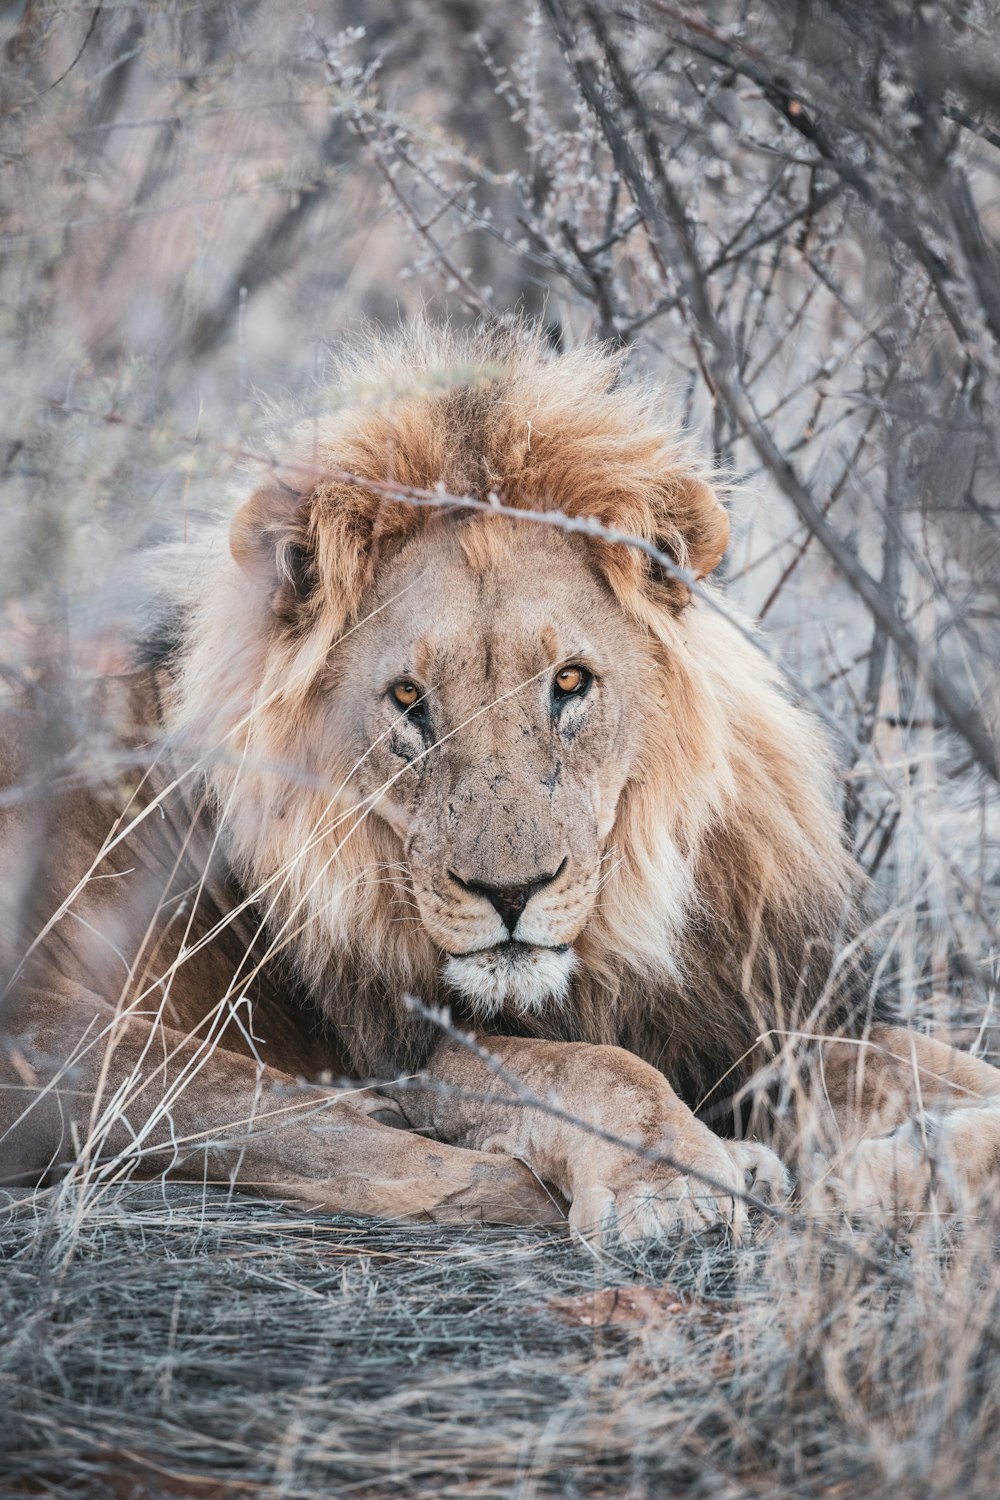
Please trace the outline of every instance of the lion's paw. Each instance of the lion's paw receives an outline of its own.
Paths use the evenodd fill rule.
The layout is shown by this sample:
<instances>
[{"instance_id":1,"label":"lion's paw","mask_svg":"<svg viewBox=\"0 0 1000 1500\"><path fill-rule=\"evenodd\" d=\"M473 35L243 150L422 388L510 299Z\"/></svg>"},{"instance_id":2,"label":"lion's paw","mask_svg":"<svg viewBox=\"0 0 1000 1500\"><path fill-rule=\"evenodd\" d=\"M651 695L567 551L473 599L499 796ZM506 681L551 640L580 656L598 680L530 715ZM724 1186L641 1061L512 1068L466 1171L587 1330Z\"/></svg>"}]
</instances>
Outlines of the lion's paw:
<instances>
[{"instance_id":1,"label":"lion's paw","mask_svg":"<svg viewBox=\"0 0 1000 1500\"><path fill-rule=\"evenodd\" d=\"M709 1229L724 1229L737 1244L746 1236L748 1220L747 1195L770 1201L788 1196L791 1179L774 1152L756 1143L724 1141L705 1132L709 1141L700 1143L696 1153L683 1153L691 1168L686 1173L621 1152L610 1170L585 1180L574 1193L569 1217L572 1230L590 1242L635 1244L659 1241Z\"/></svg>"},{"instance_id":2,"label":"lion's paw","mask_svg":"<svg viewBox=\"0 0 1000 1500\"><path fill-rule=\"evenodd\" d=\"M986 1192L1000 1184L1000 1106L993 1103L963 1107L941 1114L929 1112L903 1124L886 1135L862 1141L849 1152L826 1181L836 1204L849 1212L877 1214L883 1216L918 1213L932 1206L947 1214L975 1208Z\"/></svg>"}]
</instances>

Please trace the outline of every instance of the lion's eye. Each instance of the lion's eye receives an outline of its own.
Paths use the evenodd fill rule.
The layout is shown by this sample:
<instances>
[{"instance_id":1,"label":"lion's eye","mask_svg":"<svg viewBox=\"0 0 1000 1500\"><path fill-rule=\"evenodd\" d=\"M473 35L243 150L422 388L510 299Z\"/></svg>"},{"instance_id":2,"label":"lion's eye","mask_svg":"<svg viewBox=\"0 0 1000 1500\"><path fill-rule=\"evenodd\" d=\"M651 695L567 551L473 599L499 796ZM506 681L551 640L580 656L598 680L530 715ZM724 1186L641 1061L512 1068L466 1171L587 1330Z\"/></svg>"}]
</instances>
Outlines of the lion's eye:
<instances>
[{"instance_id":1,"label":"lion's eye","mask_svg":"<svg viewBox=\"0 0 1000 1500\"><path fill-rule=\"evenodd\" d=\"M398 707L405 711L414 708L421 696L419 687L409 679L395 683L390 690L392 698Z\"/></svg>"},{"instance_id":2,"label":"lion's eye","mask_svg":"<svg viewBox=\"0 0 1000 1500\"><path fill-rule=\"evenodd\" d=\"M563 667L556 675L553 686L553 692L557 701L573 697L582 697L587 691L592 680L591 675L585 668L575 665Z\"/></svg>"}]
</instances>

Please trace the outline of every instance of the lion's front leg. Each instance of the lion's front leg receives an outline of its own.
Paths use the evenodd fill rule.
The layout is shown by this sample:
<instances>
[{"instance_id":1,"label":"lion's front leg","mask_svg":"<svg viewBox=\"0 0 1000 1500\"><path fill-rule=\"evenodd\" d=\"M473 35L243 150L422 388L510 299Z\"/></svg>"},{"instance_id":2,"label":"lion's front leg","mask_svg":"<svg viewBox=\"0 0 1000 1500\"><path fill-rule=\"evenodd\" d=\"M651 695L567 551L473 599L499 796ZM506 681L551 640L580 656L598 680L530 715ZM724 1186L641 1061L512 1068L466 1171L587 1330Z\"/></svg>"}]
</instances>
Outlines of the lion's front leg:
<instances>
[{"instance_id":1,"label":"lion's front leg","mask_svg":"<svg viewBox=\"0 0 1000 1500\"><path fill-rule=\"evenodd\" d=\"M1000 1188L1000 1071L944 1043L903 1028L876 1025L862 1042L836 1041L824 1048L820 1057L818 1101L828 1109L832 1129L825 1144L831 1170L824 1174L838 1201L851 1210L910 1214L925 1209L934 1193L938 1207L950 1212L972 1207L990 1191Z\"/></svg>"},{"instance_id":2,"label":"lion's front leg","mask_svg":"<svg viewBox=\"0 0 1000 1500\"><path fill-rule=\"evenodd\" d=\"M529 1095L558 1105L558 1114L535 1109L468 1048L448 1041L436 1052L427 1071L428 1088L402 1096L405 1110L440 1139L486 1152L498 1151L525 1161L570 1202L570 1224L581 1235L639 1240L662 1237L684 1229L724 1225L738 1238L745 1232L748 1190L784 1194L789 1186L784 1168L771 1151L755 1144L723 1141L697 1120L659 1071L618 1047L488 1037L482 1043Z\"/></svg>"},{"instance_id":3,"label":"lion's front leg","mask_svg":"<svg viewBox=\"0 0 1000 1500\"><path fill-rule=\"evenodd\" d=\"M56 989L24 995L15 1048L0 1041L0 1181L23 1182L75 1171L93 1180L160 1176L251 1190L325 1212L439 1221L532 1224L558 1222L562 1215L525 1165L502 1156L437 1144L384 1120L394 1113L387 1101L369 1092L308 1085L269 1067L143 1016L121 1014L94 995Z\"/></svg>"}]
</instances>

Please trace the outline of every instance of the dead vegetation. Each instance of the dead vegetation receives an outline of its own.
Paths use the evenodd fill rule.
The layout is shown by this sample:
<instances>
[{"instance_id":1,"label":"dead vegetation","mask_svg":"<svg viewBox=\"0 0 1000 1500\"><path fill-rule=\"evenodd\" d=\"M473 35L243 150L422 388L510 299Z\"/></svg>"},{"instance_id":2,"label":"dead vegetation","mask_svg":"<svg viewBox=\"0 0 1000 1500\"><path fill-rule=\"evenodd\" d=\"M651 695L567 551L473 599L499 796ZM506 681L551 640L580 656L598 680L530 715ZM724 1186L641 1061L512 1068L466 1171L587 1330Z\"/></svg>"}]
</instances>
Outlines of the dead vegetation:
<instances>
[{"instance_id":1,"label":"dead vegetation","mask_svg":"<svg viewBox=\"0 0 1000 1500\"><path fill-rule=\"evenodd\" d=\"M518 309L545 321L555 344L594 335L626 345L633 363L673 378L679 411L742 483L727 581L839 739L848 837L878 887L883 983L905 1014L995 1055L997 852L997 396L1000 314L997 225L999 18L991 0L962 4L647 4L323 4L256 4L15 7L3 39L3 247L4 559L0 566L4 677L36 694L51 732L37 776L79 774L100 761L101 727L88 718L88 676L113 661L138 594L126 557L142 543L184 535L273 417L258 391L309 412L324 398L325 346L368 316L391 322L425 303L435 315L500 321ZM997 1227L991 1216L878 1233L824 1213L764 1224L748 1250L692 1242L641 1265L586 1259L556 1238L315 1220L211 1192L106 1187L89 1180L12 1200L1 1227L0 1488L15 1495L576 1496L994 1495L998 1454Z\"/></svg>"},{"instance_id":2,"label":"dead vegetation","mask_svg":"<svg viewBox=\"0 0 1000 1500\"><path fill-rule=\"evenodd\" d=\"M639 1264L586 1259L559 1238L513 1231L453 1231L318 1220L188 1188L110 1192L92 1200L84 1217L24 1199L5 1218L2 1233L4 1493L325 1497L329 1495L575 1496L993 1495L998 1456L996 1224L988 1223L914 1250L892 1238L839 1240L822 1221L762 1234L755 1248L737 1252L694 1241Z\"/></svg>"}]
</instances>

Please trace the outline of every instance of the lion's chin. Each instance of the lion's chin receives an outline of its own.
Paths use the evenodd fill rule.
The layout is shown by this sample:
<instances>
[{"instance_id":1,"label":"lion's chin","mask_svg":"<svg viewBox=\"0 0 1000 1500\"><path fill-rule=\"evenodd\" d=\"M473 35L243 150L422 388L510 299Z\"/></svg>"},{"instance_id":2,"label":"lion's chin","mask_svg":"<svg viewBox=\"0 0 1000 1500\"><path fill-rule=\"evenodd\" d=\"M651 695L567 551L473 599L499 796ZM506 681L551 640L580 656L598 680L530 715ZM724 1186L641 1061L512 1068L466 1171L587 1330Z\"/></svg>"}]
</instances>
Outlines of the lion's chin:
<instances>
[{"instance_id":1,"label":"lion's chin","mask_svg":"<svg viewBox=\"0 0 1000 1500\"><path fill-rule=\"evenodd\" d=\"M515 943L491 948L479 953L448 957L443 969L443 975L447 983L464 997L481 1019L488 1019L505 1009L531 1013L537 1013L564 1000L569 990L570 978L577 961L572 949L560 950Z\"/></svg>"}]
</instances>

